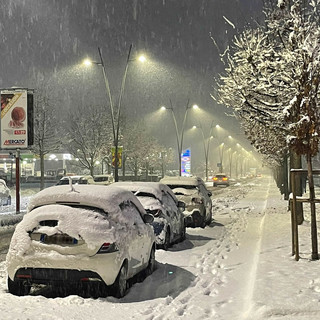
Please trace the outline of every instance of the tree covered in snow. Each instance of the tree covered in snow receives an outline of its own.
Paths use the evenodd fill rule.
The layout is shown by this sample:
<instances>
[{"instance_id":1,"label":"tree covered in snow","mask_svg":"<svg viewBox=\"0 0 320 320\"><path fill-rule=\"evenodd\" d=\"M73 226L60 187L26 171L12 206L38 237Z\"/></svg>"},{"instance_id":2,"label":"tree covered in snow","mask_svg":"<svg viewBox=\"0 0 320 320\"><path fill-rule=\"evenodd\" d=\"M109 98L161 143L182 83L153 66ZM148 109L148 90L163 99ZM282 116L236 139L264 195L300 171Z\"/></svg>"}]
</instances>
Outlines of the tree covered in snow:
<instances>
[{"instance_id":1,"label":"tree covered in snow","mask_svg":"<svg viewBox=\"0 0 320 320\"><path fill-rule=\"evenodd\" d=\"M77 159L73 164L77 164L81 167L87 169L91 175L94 175L94 168L109 154L112 143L112 127L110 118L107 113L104 106L94 105L79 105L79 106L70 112L69 113L66 122L66 128L67 142L64 147Z\"/></svg>"},{"instance_id":2,"label":"tree covered in snow","mask_svg":"<svg viewBox=\"0 0 320 320\"><path fill-rule=\"evenodd\" d=\"M155 137L151 136L147 129L146 124L142 121L132 122L126 123L122 131L123 134L121 143L123 144L123 175L125 175L126 169L128 169L133 172L136 179L140 171L144 171L147 176L149 169L152 173L153 168L162 168L162 166L172 161L172 152L159 144Z\"/></svg>"},{"instance_id":3,"label":"tree covered in snow","mask_svg":"<svg viewBox=\"0 0 320 320\"><path fill-rule=\"evenodd\" d=\"M49 94L53 91L44 85L35 90L34 99L34 143L30 150L40 159L40 189L44 189L44 181L45 169L44 160L46 155L59 150L63 140L63 134L59 130L58 110L56 107L57 100Z\"/></svg>"},{"instance_id":4,"label":"tree covered in snow","mask_svg":"<svg viewBox=\"0 0 320 320\"><path fill-rule=\"evenodd\" d=\"M250 27L234 38L232 47L221 56L226 66L225 74L220 76L217 99L221 103L234 109L242 124L248 137L254 146L261 152L279 163L288 150L297 154L306 156L310 191L310 197L314 199L314 190L312 172L312 156L318 153L320 126L320 115L318 109L318 100L320 78L319 71L320 52L319 48L320 32L319 16L320 0L303 1L299 0L278 0L276 9L270 6L265 7L266 18L264 26ZM313 223L315 223L315 208L312 208ZM313 257L317 258L318 254L314 253Z\"/></svg>"}]
</instances>

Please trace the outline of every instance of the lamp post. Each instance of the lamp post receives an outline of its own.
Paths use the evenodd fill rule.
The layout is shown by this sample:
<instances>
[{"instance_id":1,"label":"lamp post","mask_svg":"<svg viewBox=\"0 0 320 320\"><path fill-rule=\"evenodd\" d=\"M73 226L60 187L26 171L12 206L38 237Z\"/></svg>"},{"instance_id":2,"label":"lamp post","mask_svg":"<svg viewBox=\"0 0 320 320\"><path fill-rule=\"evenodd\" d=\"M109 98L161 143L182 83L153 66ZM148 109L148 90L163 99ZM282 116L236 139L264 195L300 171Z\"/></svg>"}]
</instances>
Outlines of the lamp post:
<instances>
[{"instance_id":1,"label":"lamp post","mask_svg":"<svg viewBox=\"0 0 320 320\"><path fill-rule=\"evenodd\" d=\"M194 109L198 109L199 108L197 105L189 106L189 99L188 99L185 110L184 117L180 134L179 135L179 131L176 118L172 104L171 99L170 102L170 107L168 107L162 106L161 109L164 110L171 110L171 112L173 119L175 128L177 144L178 157L179 165L179 176L183 175L182 174L182 165L181 158L183 146L184 131L185 123L187 118L188 110L192 108Z\"/></svg>"},{"instance_id":2,"label":"lamp post","mask_svg":"<svg viewBox=\"0 0 320 320\"><path fill-rule=\"evenodd\" d=\"M213 120L210 129L208 138L206 140L205 135L201 124L200 122L199 128L200 130L202 135L203 141L204 150L205 160L205 169L206 181L208 181L208 164L209 152L210 142L213 137L211 134L212 133L213 125ZM197 126L192 127L194 128L198 128Z\"/></svg>"},{"instance_id":3,"label":"lamp post","mask_svg":"<svg viewBox=\"0 0 320 320\"><path fill-rule=\"evenodd\" d=\"M119 173L118 175L119 166L119 136L120 126L121 104L124 91L127 75L129 65L129 61L134 61L130 59L132 47L132 44L130 44L129 48L125 67L121 83L120 91L118 99L117 111L117 115L115 116L114 106L111 93L109 82L107 75L106 68L103 60L102 53L99 46L98 49L100 60L99 62L93 62L87 59L84 62L84 64L88 65L92 64L101 65L103 73L104 81L106 89L107 97L110 107L112 125L113 137L113 141L115 153L113 161L114 165L114 179L116 183L119 179ZM141 56L138 58L140 62L143 62L147 59L143 56Z\"/></svg>"}]
</instances>

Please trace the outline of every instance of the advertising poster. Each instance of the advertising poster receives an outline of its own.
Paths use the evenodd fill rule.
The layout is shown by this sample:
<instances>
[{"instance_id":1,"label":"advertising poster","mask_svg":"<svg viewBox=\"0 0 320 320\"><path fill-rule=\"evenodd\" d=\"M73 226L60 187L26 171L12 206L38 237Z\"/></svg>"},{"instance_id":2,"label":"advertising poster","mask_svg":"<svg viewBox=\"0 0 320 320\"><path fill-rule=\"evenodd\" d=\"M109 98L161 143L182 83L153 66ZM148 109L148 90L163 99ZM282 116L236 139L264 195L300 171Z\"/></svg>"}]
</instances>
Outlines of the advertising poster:
<instances>
[{"instance_id":1,"label":"advertising poster","mask_svg":"<svg viewBox=\"0 0 320 320\"><path fill-rule=\"evenodd\" d=\"M10 149L27 148L28 146L27 131L28 133L27 110L27 90L2 90L1 93L1 148L6 149Z\"/></svg>"},{"instance_id":2,"label":"advertising poster","mask_svg":"<svg viewBox=\"0 0 320 320\"><path fill-rule=\"evenodd\" d=\"M191 149L188 149L184 150L181 156L181 176L191 176Z\"/></svg>"}]
</instances>

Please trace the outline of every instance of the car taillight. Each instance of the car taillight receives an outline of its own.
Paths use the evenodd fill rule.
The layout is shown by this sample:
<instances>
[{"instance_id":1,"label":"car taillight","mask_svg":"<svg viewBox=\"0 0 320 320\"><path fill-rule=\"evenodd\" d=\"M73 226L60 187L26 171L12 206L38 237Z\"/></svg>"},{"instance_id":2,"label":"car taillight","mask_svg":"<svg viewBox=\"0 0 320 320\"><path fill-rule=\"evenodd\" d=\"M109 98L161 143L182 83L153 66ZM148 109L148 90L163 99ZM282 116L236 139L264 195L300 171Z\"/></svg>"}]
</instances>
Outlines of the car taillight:
<instances>
[{"instance_id":1,"label":"car taillight","mask_svg":"<svg viewBox=\"0 0 320 320\"><path fill-rule=\"evenodd\" d=\"M105 253L109 253L118 251L118 249L116 247L115 243L109 243L106 242L105 244L104 242L97 253L100 254Z\"/></svg>"},{"instance_id":2,"label":"car taillight","mask_svg":"<svg viewBox=\"0 0 320 320\"><path fill-rule=\"evenodd\" d=\"M226 181L229 179L227 177L222 177L224 178L221 180Z\"/></svg>"},{"instance_id":3,"label":"car taillight","mask_svg":"<svg viewBox=\"0 0 320 320\"><path fill-rule=\"evenodd\" d=\"M214 177L213 180L216 181L219 179L216 177Z\"/></svg>"},{"instance_id":4,"label":"car taillight","mask_svg":"<svg viewBox=\"0 0 320 320\"><path fill-rule=\"evenodd\" d=\"M194 198L193 197L192 202L198 204L202 204L203 202L204 201L200 198Z\"/></svg>"}]
</instances>

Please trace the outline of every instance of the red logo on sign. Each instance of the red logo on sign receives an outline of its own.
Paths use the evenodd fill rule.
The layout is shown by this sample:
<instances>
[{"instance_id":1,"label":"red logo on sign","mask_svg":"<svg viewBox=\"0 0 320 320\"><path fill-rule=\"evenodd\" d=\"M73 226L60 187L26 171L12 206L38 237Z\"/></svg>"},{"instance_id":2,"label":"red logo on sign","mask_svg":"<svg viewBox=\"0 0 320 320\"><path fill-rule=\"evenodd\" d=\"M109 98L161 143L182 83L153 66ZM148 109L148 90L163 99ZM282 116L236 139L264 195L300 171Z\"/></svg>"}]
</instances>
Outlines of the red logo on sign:
<instances>
[{"instance_id":1,"label":"red logo on sign","mask_svg":"<svg viewBox=\"0 0 320 320\"><path fill-rule=\"evenodd\" d=\"M26 130L14 130L14 134L17 135L22 135L26 134Z\"/></svg>"}]
</instances>

